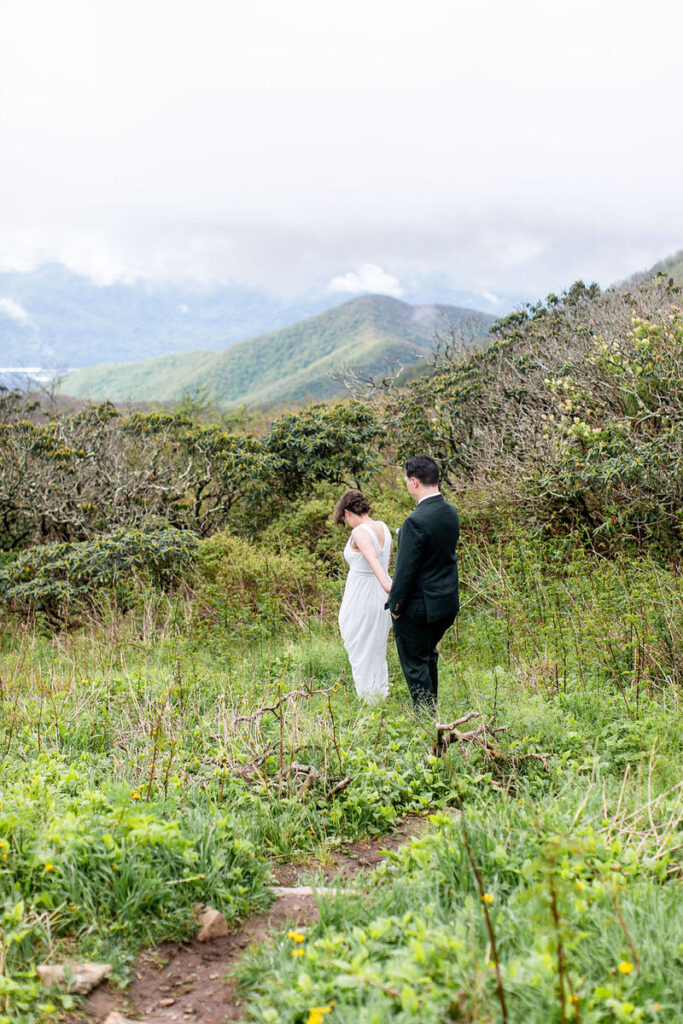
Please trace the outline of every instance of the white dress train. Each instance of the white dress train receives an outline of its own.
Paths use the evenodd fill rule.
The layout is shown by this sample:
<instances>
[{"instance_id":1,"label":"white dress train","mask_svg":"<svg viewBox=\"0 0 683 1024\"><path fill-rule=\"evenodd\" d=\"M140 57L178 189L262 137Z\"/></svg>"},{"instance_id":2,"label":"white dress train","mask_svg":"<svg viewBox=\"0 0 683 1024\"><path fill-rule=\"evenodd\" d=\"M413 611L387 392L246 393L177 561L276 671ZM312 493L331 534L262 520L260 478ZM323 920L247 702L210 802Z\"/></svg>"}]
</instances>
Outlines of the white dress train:
<instances>
[{"instance_id":1,"label":"white dress train","mask_svg":"<svg viewBox=\"0 0 683 1024\"><path fill-rule=\"evenodd\" d=\"M387 596L362 553L353 549L350 537L343 552L349 567L344 593L339 613L339 628L348 655L358 698L369 700L375 700L388 696L388 669L386 657L387 639L391 623L390 612L384 608ZM387 524L381 523L384 533L384 542L381 548L374 531L369 524L360 524L368 530L376 549L379 560L384 570L388 571L392 540Z\"/></svg>"}]
</instances>

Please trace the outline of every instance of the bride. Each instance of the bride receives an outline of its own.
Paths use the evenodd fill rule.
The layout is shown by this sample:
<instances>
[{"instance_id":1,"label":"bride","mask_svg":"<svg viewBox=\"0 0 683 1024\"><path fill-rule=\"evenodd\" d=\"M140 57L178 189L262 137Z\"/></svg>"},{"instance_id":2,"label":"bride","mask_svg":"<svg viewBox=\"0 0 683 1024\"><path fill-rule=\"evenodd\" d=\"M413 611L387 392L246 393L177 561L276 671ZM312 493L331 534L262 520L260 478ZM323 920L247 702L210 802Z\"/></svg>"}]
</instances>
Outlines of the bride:
<instances>
[{"instance_id":1,"label":"bride","mask_svg":"<svg viewBox=\"0 0 683 1024\"><path fill-rule=\"evenodd\" d=\"M384 608L387 595L391 588L391 580L387 573L391 552L392 539L389 529L383 522L371 519L371 505L360 490L349 490L342 496L335 509L335 522L339 525L345 524L351 528L351 535L344 550L344 557L349 566L343 598L339 613L340 632L349 658L357 694L362 699L371 700L388 696L388 670L386 656L387 638L391 623L390 612Z\"/></svg>"}]
</instances>

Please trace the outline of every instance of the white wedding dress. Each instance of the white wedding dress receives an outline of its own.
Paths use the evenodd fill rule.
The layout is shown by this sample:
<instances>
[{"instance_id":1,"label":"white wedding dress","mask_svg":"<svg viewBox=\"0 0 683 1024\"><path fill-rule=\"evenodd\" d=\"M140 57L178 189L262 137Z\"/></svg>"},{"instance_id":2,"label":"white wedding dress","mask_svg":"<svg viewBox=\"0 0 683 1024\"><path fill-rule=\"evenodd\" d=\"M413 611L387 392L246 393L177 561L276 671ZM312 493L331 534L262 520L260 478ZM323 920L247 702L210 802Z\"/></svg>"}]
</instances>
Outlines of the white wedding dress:
<instances>
[{"instance_id":1,"label":"white wedding dress","mask_svg":"<svg viewBox=\"0 0 683 1024\"><path fill-rule=\"evenodd\" d=\"M387 596L363 554L353 549L350 537L343 552L349 567L344 593L339 613L339 625L341 634L350 662L356 691L359 698L372 701L388 696L388 669L386 657L387 639L391 623L390 612L384 608ZM384 542L381 548L374 530L369 524L361 524L370 534L382 566L387 572L390 560L392 539L388 527L383 523L379 523L384 533Z\"/></svg>"}]
</instances>

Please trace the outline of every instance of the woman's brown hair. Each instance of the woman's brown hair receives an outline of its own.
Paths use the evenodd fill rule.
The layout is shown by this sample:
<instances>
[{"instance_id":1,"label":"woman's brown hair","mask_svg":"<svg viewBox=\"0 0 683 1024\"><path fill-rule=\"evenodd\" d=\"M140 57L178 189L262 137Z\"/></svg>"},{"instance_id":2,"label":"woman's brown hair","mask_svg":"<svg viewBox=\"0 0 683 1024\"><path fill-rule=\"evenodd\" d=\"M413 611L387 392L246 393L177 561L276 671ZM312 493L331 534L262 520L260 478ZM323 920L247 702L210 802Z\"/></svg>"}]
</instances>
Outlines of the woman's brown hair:
<instances>
[{"instance_id":1,"label":"woman's brown hair","mask_svg":"<svg viewBox=\"0 0 683 1024\"><path fill-rule=\"evenodd\" d=\"M337 504L334 514L334 520L337 525L342 525L345 521L345 512L348 510L359 516L371 513L371 505L360 490L354 489L346 491Z\"/></svg>"}]
</instances>

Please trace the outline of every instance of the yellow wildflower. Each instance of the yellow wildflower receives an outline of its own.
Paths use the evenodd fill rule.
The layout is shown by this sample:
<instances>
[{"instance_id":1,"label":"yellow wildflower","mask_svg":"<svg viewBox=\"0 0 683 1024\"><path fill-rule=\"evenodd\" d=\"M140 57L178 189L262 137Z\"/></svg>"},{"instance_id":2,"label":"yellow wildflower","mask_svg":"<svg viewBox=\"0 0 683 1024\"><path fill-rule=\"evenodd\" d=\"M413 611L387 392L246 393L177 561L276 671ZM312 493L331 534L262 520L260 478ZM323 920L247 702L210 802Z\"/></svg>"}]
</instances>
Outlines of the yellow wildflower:
<instances>
[{"instance_id":1,"label":"yellow wildflower","mask_svg":"<svg viewBox=\"0 0 683 1024\"><path fill-rule=\"evenodd\" d=\"M301 949L296 948L291 951L291 955L293 959L294 958L299 957L304 955L304 951Z\"/></svg>"},{"instance_id":2,"label":"yellow wildflower","mask_svg":"<svg viewBox=\"0 0 683 1024\"><path fill-rule=\"evenodd\" d=\"M45 866L44 870L48 873L53 871L54 869L54 865L50 862L46 863Z\"/></svg>"},{"instance_id":3,"label":"yellow wildflower","mask_svg":"<svg viewBox=\"0 0 683 1024\"><path fill-rule=\"evenodd\" d=\"M2 856L2 860L5 861L8 859L8 854L5 852L3 852Z\"/></svg>"},{"instance_id":4,"label":"yellow wildflower","mask_svg":"<svg viewBox=\"0 0 683 1024\"><path fill-rule=\"evenodd\" d=\"M300 932L294 931L288 931L288 938L297 943L301 943L305 941L305 935Z\"/></svg>"},{"instance_id":5,"label":"yellow wildflower","mask_svg":"<svg viewBox=\"0 0 683 1024\"><path fill-rule=\"evenodd\" d=\"M582 891L583 890L585 889L585 885L582 880L577 880L576 884L578 889Z\"/></svg>"},{"instance_id":6,"label":"yellow wildflower","mask_svg":"<svg viewBox=\"0 0 683 1024\"><path fill-rule=\"evenodd\" d=\"M133 790L132 790L130 795L132 800L138 800L140 799L140 795L137 791Z\"/></svg>"},{"instance_id":7,"label":"yellow wildflower","mask_svg":"<svg viewBox=\"0 0 683 1024\"><path fill-rule=\"evenodd\" d=\"M0 840L0 850L5 850L7 849L9 845L7 841L5 840Z\"/></svg>"},{"instance_id":8,"label":"yellow wildflower","mask_svg":"<svg viewBox=\"0 0 683 1024\"><path fill-rule=\"evenodd\" d=\"M330 1013L335 1003L331 1003L326 1006L317 1006L313 1007L309 1010L309 1014L307 1024L323 1024L323 1020L324 1016Z\"/></svg>"},{"instance_id":9,"label":"yellow wildflower","mask_svg":"<svg viewBox=\"0 0 683 1024\"><path fill-rule=\"evenodd\" d=\"M494 898L493 894L489 893L484 893L482 897L482 901L489 904L493 903L494 899Z\"/></svg>"},{"instance_id":10,"label":"yellow wildflower","mask_svg":"<svg viewBox=\"0 0 683 1024\"><path fill-rule=\"evenodd\" d=\"M625 975L629 974L634 970L634 965L627 961L623 961L618 964L618 971Z\"/></svg>"}]
</instances>

